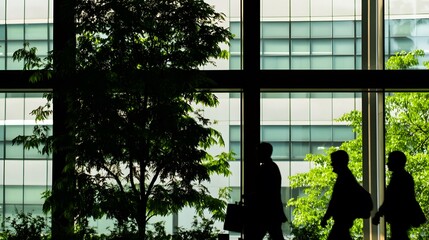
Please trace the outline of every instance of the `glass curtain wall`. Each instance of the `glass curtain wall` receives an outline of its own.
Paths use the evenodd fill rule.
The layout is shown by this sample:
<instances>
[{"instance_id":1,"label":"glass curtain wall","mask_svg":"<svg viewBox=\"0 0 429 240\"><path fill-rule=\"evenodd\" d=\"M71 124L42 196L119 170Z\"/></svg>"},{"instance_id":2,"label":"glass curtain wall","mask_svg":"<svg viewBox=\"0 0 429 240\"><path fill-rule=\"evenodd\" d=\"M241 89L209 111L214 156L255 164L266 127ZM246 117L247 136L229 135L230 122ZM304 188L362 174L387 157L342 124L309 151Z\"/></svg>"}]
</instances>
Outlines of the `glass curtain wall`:
<instances>
[{"instance_id":1,"label":"glass curtain wall","mask_svg":"<svg viewBox=\"0 0 429 240\"><path fill-rule=\"evenodd\" d=\"M50 118L43 122L35 122L34 116L29 113L34 109L45 104L46 100L42 97L42 93L34 93L4 92L0 94L0 135L1 141L0 162L1 202L0 206L1 212L1 222L6 221L4 219L22 211L43 216L42 207L43 202L42 195L44 191L49 190L52 184L52 158L48 155L43 155L36 149L26 149L21 145L11 143L18 135L32 135L35 124L44 125L52 127L52 119Z\"/></svg>"},{"instance_id":2,"label":"glass curtain wall","mask_svg":"<svg viewBox=\"0 0 429 240\"><path fill-rule=\"evenodd\" d=\"M362 23L361 19L362 3L358 0L261 0L260 25L260 70L285 70L285 76L293 70L362 70ZM336 146L355 137L346 124L334 120L341 115L352 110L361 110L361 93L353 91L347 92L335 91L335 86L326 86L334 89L328 92L312 91L288 91L287 77L276 84L276 88L286 90L278 92L260 90L260 112L253 115L260 118L260 140L274 144L274 160L281 166L283 178L283 197L285 201L300 194L291 190L287 177L310 170L313 166L304 160L307 153L320 153L329 146ZM18 209L40 213L42 202L39 195L51 186L51 157L38 154L35 150L27 151L11 142L15 136L31 131L35 123L33 117L28 114L34 108L44 103L40 93L4 92L0 94L0 113L2 121L0 136L4 144L0 151L0 177L2 217L8 216ZM23 64L12 60L13 52L23 47L24 42L29 42L31 47L37 47L40 58L53 48L53 0L0 0L0 70L22 70ZM385 2L385 58L401 50L410 51L416 49L429 50L427 38L429 34L429 4L423 0L397 0ZM241 123L248 120L242 119L241 94L232 90L217 93L221 104L215 109L205 109L206 117L219 122L215 127L221 132L226 144L224 148L211 149L213 154L230 150L236 153L236 160L231 163L232 176L228 178L215 176L207 186L215 195L221 187L231 187L232 191L230 202L238 201L242 192L242 154ZM244 36L242 25L242 0L210 1L217 10L226 14L226 24L235 36L229 47L230 59L216 61L216 65L204 66L202 70L242 70L243 60L243 50L247 52L253 49L243 49L242 42ZM165 218L167 229L172 229L177 226L190 227L194 214L192 209L186 209L176 215ZM268 80L262 72L257 80L263 82ZM102 222L97 222L100 231L107 226ZM293 219L290 209L286 208L289 219ZM0 90L2 81L9 81L0 75ZM222 230L222 223L218 222L216 226ZM238 232L230 234L238 239ZM51 120L43 124L52 125ZM285 227L285 234L290 230ZM310 79L302 79L310 83Z\"/></svg>"},{"instance_id":3,"label":"glass curtain wall","mask_svg":"<svg viewBox=\"0 0 429 240\"><path fill-rule=\"evenodd\" d=\"M337 120L341 116L354 110L361 111L361 93L357 92L267 92L263 91L260 96L261 111L260 128L261 141L272 143L274 150L272 157L279 167L282 175L282 200L289 220L293 220L292 208L287 206L288 199L300 197L303 192L298 189L291 189L288 177L301 173L307 172L314 167L314 163L305 160L307 154L323 154L331 147L339 147L343 142L355 139L355 134L348 122L341 122ZM221 187L230 187L232 191L230 202L240 202L241 186L241 164L247 160L241 158L242 154L241 145L240 106L240 93L216 93L221 103L217 108L205 109L205 116L218 122L215 128L220 131L226 142L226 150L234 151L236 157L234 161L230 162L232 175L228 177L215 176L207 185L215 195ZM182 227L190 227L194 211L190 209L179 213L178 225ZM284 224L283 229L286 237L292 232L288 224ZM241 235L236 232L228 232L231 239L238 239ZM218 222L216 226L221 230L224 223ZM224 149L213 149L214 154Z\"/></svg>"},{"instance_id":4,"label":"glass curtain wall","mask_svg":"<svg viewBox=\"0 0 429 240\"><path fill-rule=\"evenodd\" d=\"M1 222L4 222L6 218L22 211L44 216L42 209L43 200L42 193L52 187L52 156L42 155L35 149L27 150L21 145L11 143L19 135L28 135L32 133L35 125L46 125L52 128L52 119L42 122L35 122L35 117L29 113L40 106L44 105L46 101L42 96L42 92L35 92L33 88L27 91L19 90L11 92L0 91L0 137L3 143L0 148L0 196ZM37 55L42 58L47 56L48 52L52 50L53 40L53 0L0 0L0 70L23 70L23 63L12 60L15 51L24 47L24 43L28 42L30 47L37 47ZM14 80L0 74L0 89L9 82Z\"/></svg>"}]
</instances>

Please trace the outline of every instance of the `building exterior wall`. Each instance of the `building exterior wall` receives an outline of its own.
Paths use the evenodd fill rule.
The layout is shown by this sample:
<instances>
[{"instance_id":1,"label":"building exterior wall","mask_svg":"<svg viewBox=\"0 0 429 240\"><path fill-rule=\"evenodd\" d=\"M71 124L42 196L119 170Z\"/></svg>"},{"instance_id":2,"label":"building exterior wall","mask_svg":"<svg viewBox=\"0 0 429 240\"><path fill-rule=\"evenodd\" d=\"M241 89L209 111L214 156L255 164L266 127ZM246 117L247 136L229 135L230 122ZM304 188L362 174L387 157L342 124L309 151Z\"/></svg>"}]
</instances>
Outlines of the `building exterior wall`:
<instances>
[{"instance_id":1,"label":"building exterior wall","mask_svg":"<svg viewBox=\"0 0 429 240\"><path fill-rule=\"evenodd\" d=\"M4 221L8 217L19 211L31 212L37 215L43 215L42 208L43 201L42 193L50 188L52 184L52 160L51 156L41 154L35 149L26 149L21 145L13 144L13 139L19 135L31 135L35 124L34 116L29 113L37 107L45 104L46 100L42 98L42 93L0 93L0 141L1 139L0 162L0 221ZM51 118L43 122L38 122L37 124L52 126L52 120Z\"/></svg>"}]
</instances>

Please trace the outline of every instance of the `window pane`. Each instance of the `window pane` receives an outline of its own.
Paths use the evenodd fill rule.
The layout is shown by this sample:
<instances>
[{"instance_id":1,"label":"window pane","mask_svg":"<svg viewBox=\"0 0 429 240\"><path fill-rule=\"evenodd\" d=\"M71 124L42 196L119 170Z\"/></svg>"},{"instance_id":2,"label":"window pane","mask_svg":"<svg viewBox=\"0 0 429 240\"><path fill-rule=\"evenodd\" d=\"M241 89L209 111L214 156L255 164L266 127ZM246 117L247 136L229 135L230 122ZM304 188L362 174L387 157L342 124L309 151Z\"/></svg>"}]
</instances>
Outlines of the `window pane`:
<instances>
[{"instance_id":1,"label":"window pane","mask_svg":"<svg viewBox=\"0 0 429 240\"><path fill-rule=\"evenodd\" d=\"M22 185L20 186L6 186L5 189L5 200L7 204L22 204L23 202L23 187Z\"/></svg>"},{"instance_id":2,"label":"window pane","mask_svg":"<svg viewBox=\"0 0 429 240\"><path fill-rule=\"evenodd\" d=\"M341 57L337 56L339 57L334 57L333 61L335 70L336 69L355 69L355 58L350 56L350 57L345 56Z\"/></svg>"},{"instance_id":3,"label":"window pane","mask_svg":"<svg viewBox=\"0 0 429 240\"><path fill-rule=\"evenodd\" d=\"M289 67L290 61L288 55L287 57L273 56L265 56L262 61L262 69L289 69Z\"/></svg>"},{"instance_id":4,"label":"window pane","mask_svg":"<svg viewBox=\"0 0 429 240\"><path fill-rule=\"evenodd\" d=\"M7 56L14 62L13 58L12 60L13 53L17 50L22 49L24 45L24 41L20 40L17 40L13 41L7 41ZM16 64L23 64L20 62L16 61L15 65ZM21 68L17 70L23 70L23 68Z\"/></svg>"},{"instance_id":5,"label":"window pane","mask_svg":"<svg viewBox=\"0 0 429 240\"><path fill-rule=\"evenodd\" d=\"M287 22L268 22L262 24L262 37L265 38L274 38L272 37L279 38L289 38L289 23Z\"/></svg>"},{"instance_id":6,"label":"window pane","mask_svg":"<svg viewBox=\"0 0 429 240\"><path fill-rule=\"evenodd\" d=\"M309 141L310 139L310 126L291 126L291 141Z\"/></svg>"},{"instance_id":7,"label":"window pane","mask_svg":"<svg viewBox=\"0 0 429 240\"><path fill-rule=\"evenodd\" d=\"M10 40L23 40L24 38L24 25L20 24L16 24L12 25L7 25L7 39ZM22 48L22 45L21 46Z\"/></svg>"},{"instance_id":8,"label":"window pane","mask_svg":"<svg viewBox=\"0 0 429 240\"><path fill-rule=\"evenodd\" d=\"M25 1L25 16L27 21L46 21L47 18L48 20L49 14L49 1L45 0L34 0L30 1L29 0Z\"/></svg>"},{"instance_id":9,"label":"window pane","mask_svg":"<svg viewBox=\"0 0 429 240\"><path fill-rule=\"evenodd\" d=\"M333 109L332 111L333 106L332 102L332 98L313 98L310 100L310 104L311 118L312 122L319 124L329 124L329 126L332 122L332 115Z\"/></svg>"},{"instance_id":10,"label":"window pane","mask_svg":"<svg viewBox=\"0 0 429 240\"><path fill-rule=\"evenodd\" d=\"M355 26L353 21L334 21L333 24L333 37L336 38L341 38L346 37L353 38L355 35L355 31L354 26Z\"/></svg>"},{"instance_id":11,"label":"window pane","mask_svg":"<svg viewBox=\"0 0 429 240\"><path fill-rule=\"evenodd\" d=\"M21 125L8 125L10 126L6 126L6 140L12 140L18 136L19 135L23 135L24 133L24 127Z\"/></svg>"},{"instance_id":12,"label":"window pane","mask_svg":"<svg viewBox=\"0 0 429 240\"><path fill-rule=\"evenodd\" d=\"M310 153L310 147L308 142L292 142L292 146L291 157L292 160L304 160L306 154Z\"/></svg>"},{"instance_id":13,"label":"window pane","mask_svg":"<svg viewBox=\"0 0 429 240\"><path fill-rule=\"evenodd\" d=\"M311 60L311 69L332 69L332 57L328 56L324 57L319 56L317 57L312 57Z\"/></svg>"},{"instance_id":14,"label":"window pane","mask_svg":"<svg viewBox=\"0 0 429 240\"><path fill-rule=\"evenodd\" d=\"M237 39L241 38L241 31L240 22L231 22L230 25L230 30L232 34L233 34L235 39Z\"/></svg>"},{"instance_id":15,"label":"window pane","mask_svg":"<svg viewBox=\"0 0 429 240\"><path fill-rule=\"evenodd\" d=\"M355 44L354 46L355 41L352 39L335 39L333 43L333 51L335 55L354 55L355 49Z\"/></svg>"},{"instance_id":16,"label":"window pane","mask_svg":"<svg viewBox=\"0 0 429 240\"><path fill-rule=\"evenodd\" d=\"M46 24L26 24L25 27L25 35L26 39L37 40L44 40L44 43L47 44L46 40L48 39L48 25Z\"/></svg>"},{"instance_id":17,"label":"window pane","mask_svg":"<svg viewBox=\"0 0 429 240\"><path fill-rule=\"evenodd\" d=\"M310 38L310 23L308 22L292 22L291 25L291 37L294 38Z\"/></svg>"},{"instance_id":18,"label":"window pane","mask_svg":"<svg viewBox=\"0 0 429 240\"><path fill-rule=\"evenodd\" d=\"M12 142L6 142L5 146L6 152L5 157L11 159L22 159L23 157L23 153L24 149L22 145L16 145L18 144L13 145Z\"/></svg>"},{"instance_id":19,"label":"window pane","mask_svg":"<svg viewBox=\"0 0 429 240\"><path fill-rule=\"evenodd\" d=\"M314 38L332 38L332 22L321 22L313 21L315 22L311 22L311 37Z\"/></svg>"},{"instance_id":20,"label":"window pane","mask_svg":"<svg viewBox=\"0 0 429 240\"><path fill-rule=\"evenodd\" d=\"M292 63L291 65L291 69L309 69L311 68L310 61L310 57L299 57L295 56L291 58Z\"/></svg>"},{"instance_id":21,"label":"window pane","mask_svg":"<svg viewBox=\"0 0 429 240\"><path fill-rule=\"evenodd\" d=\"M290 112L289 105L290 105L288 97L281 97L278 92L276 96L274 93L266 93L266 95L270 97L268 98L263 98L261 104L261 120L264 121L264 125L269 125L276 124L277 121L286 121L290 120Z\"/></svg>"},{"instance_id":22,"label":"window pane","mask_svg":"<svg viewBox=\"0 0 429 240\"><path fill-rule=\"evenodd\" d=\"M232 39L234 40L231 40L230 45L231 43L230 48L230 52L233 53L240 54L241 48L241 44L240 40L236 39Z\"/></svg>"},{"instance_id":23,"label":"window pane","mask_svg":"<svg viewBox=\"0 0 429 240\"><path fill-rule=\"evenodd\" d=\"M5 170L4 168L5 174L5 185L23 185L23 163L22 159L20 160L6 160L5 163Z\"/></svg>"},{"instance_id":24,"label":"window pane","mask_svg":"<svg viewBox=\"0 0 429 240\"><path fill-rule=\"evenodd\" d=\"M311 140L314 141L332 141L332 127L330 126L311 126Z\"/></svg>"},{"instance_id":25,"label":"window pane","mask_svg":"<svg viewBox=\"0 0 429 240\"><path fill-rule=\"evenodd\" d=\"M292 40L291 43L292 54L297 55L309 55L310 51L310 41L308 40Z\"/></svg>"},{"instance_id":26,"label":"window pane","mask_svg":"<svg viewBox=\"0 0 429 240\"><path fill-rule=\"evenodd\" d=\"M6 29L5 25L0 25L0 40L4 40L2 41L6 40ZM4 44L3 44L0 46L4 46Z\"/></svg>"},{"instance_id":27,"label":"window pane","mask_svg":"<svg viewBox=\"0 0 429 240\"><path fill-rule=\"evenodd\" d=\"M241 158L241 149L240 142L230 142L230 152L231 150L234 154L235 161L236 160L240 160Z\"/></svg>"},{"instance_id":28,"label":"window pane","mask_svg":"<svg viewBox=\"0 0 429 240\"><path fill-rule=\"evenodd\" d=\"M289 151L289 146L287 142L269 142L272 144L273 148L273 150L272 159L277 161L278 160L288 160L290 152Z\"/></svg>"},{"instance_id":29,"label":"window pane","mask_svg":"<svg viewBox=\"0 0 429 240\"><path fill-rule=\"evenodd\" d=\"M233 141L240 141L241 137L240 136L240 126L230 126L230 140Z\"/></svg>"},{"instance_id":30,"label":"window pane","mask_svg":"<svg viewBox=\"0 0 429 240\"><path fill-rule=\"evenodd\" d=\"M333 45L332 40L328 39L320 39L316 40L312 40L311 43L311 50L313 55L331 55L333 51L332 52L332 47Z\"/></svg>"},{"instance_id":31,"label":"window pane","mask_svg":"<svg viewBox=\"0 0 429 240\"><path fill-rule=\"evenodd\" d=\"M289 139L289 128L286 126L262 126L262 140L265 141L271 142L274 141L288 141Z\"/></svg>"},{"instance_id":32,"label":"window pane","mask_svg":"<svg viewBox=\"0 0 429 240\"><path fill-rule=\"evenodd\" d=\"M9 22L16 22L18 21L23 22L25 18L24 13L25 0L8 0L6 6L6 20Z\"/></svg>"},{"instance_id":33,"label":"window pane","mask_svg":"<svg viewBox=\"0 0 429 240\"><path fill-rule=\"evenodd\" d=\"M330 147L335 146L332 142L312 142L311 145L311 153L314 154L326 154L326 152L324 152L330 148Z\"/></svg>"},{"instance_id":34,"label":"window pane","mask_svg":"<svg viewBox=\"0 0 429 240\"><path fill-rule=\"evenodd\" d=\"M41 216L45 217L45 215L43 211L43 207L42 204L25 204L23 210L24 208L24 212L31 213L32 213L33 216ZM49 222L48 223L49 225Z\"/></svg>"},{"instance_id":35,"label":"window pane","mask_svg":"<svg viewBox=\"0 0 429 240\"><path fill-rule=\"evenodd\" d=\"M290 1L291 7L291 17L294 19L309 19L310 13L310 0L293 0L295 1Z\"/></svg>"},{"instance_id":36,"label":"window pane","mask_svg":"<svg viewBox=\"0 0 429 240\"><path fill-rule=\"evenodd\" d=\"M14 58L10 57L7 57L6 60L6 65L7 70L23 70L24 66L23 61L19 61L19 62L12 59ZM12 52L11 54L13 54ZM9 53L8 54L9 56Z\"/></svg>"},{"instance_id":37,"label":"window pane","mask_svg":"<svg viewBox=\"0 0 429 240\"><path fill-rule=\"evenodd\" d=\"M241 60L239 56L231 56L230 59L230 69L233 70L241 69Z\"/></svg>"},{"instance_id":38,"label":"window pane","mask_svg":"<svg viewBox=\"0 0 429 240\"><path fill-rule=\"evenodd\" d=\"M24 184L27 186L31 185L34 186L43 186L47 185L47 161L37 160L26 160L24 164Z\"/></svg>"},{"instance_id":39,"label":"window pane","mask_svg":"<svg viewBox=\"0 0 429 240\"><path fill-rule=\"evenodd\" d=\"M42 193L46 190L45 187L37 186L25 186L24 189L24 203L27 204L40 204L40 207L44 202L45 201L42 197Z\"/></svg>"},{"instance_id":40,"label":"window pane","mask_svg":"<svg viewBox=\"0 0 429 240\"><path fill-rule=\"evenodd\" d=\"M347 141L353 139L355 137L351 127L347 126L335 126L333 132L333 140L336 141Z\"/></svg>"},{"instance_id":41,"label":"window pane","mask_svg":"<svg viewBox=\"0 0 429 240\"><path fill-rule=\"evenodd\" d=\"M264 40L263 43L263 50L264 54L274 53L275 54L284 54L288 55L289 53L289 44L288 40L271 39L269 40Z\"/></svg>"}]
</instances>

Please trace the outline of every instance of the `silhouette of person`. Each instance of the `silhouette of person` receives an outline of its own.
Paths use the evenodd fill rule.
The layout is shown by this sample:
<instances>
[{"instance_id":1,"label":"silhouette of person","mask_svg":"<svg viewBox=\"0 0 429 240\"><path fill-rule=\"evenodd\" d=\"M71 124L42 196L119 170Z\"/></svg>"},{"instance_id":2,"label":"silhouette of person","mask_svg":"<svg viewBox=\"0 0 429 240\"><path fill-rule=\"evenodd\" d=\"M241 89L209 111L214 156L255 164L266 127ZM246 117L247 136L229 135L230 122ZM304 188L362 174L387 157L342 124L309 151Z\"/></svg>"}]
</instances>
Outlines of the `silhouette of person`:
<instances>
[{"instance_id":1,"label":"silhouette of person","mask_svg":"<svg viewBox=\"0 0 429 240\"><path fill-rule=\"evenodd\" d=\"M400 151L393 151L388 155L387 164L388 170L392 172L389 183L386 188L384 201L372 219L373 225L378 225L380 221L380 217L384 216L386 221L390 224L391 236L391 240L409 240L408 233L409 230L412 226L412 221L416 219L419 216L415 215L416 211L420 211L420 207L415 198L414 181L412 176L405 169L406 161L406 157L404 153Z\"/></svg>"},{"instance_id":2,"label":"silhouette of person","mask_svg":"<svg viewBox=\"0 0 429 240\"><path fill-rule=\"evenodd\" d=\"M257 224L255 224L254 235L250 237L250 239L261 240L268 233L272 240L284 240L282 229L282 223L286 222L287 218L284 212L281 197L281 173L277 164L272 159L273 146L267 142L261 142L257 149L259 165L258 174L258 184L256 193L257 213Z\"/></svg>"},{"instance_id":3,"label":"silhouette of person","mask_svg":"<svg viewBox=\"0 0 429 240\"><path fill-rule=\"evenodd\" d=\"M321 221L321 226L326 227L328 221L332 216L334 223L328 236L328 240L351 240L350 229L353 225L354 220L353 207L349 205L353 201L354 191L358 186L360 186L355 177L348 167L349 157L348 153L343 150L338 150L330 154L332 169L333 167L333 172L338 175L334 184L331 198L329 202L327 210Z\"/></svg>"}]
</instances>

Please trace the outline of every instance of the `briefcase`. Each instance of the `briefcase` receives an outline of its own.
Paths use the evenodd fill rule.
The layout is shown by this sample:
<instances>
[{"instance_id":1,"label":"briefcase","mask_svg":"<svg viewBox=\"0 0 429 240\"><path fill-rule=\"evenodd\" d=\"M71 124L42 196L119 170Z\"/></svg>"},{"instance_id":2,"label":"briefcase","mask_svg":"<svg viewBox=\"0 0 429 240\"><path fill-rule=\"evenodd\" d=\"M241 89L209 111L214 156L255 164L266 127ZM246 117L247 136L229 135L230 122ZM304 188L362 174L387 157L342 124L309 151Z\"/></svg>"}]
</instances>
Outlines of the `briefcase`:
<instances>
[{"instance_id":1,"label":"briefcase","mask_svg":"<svg viewBox=\"0 0 429 240\"><path fill-rule=\"evenodd\" d=\"M224 230L232 231L237 232L242 232L242 230L244 226L244 217L243 219L244 212L244 207L242 203L231 203L227 205L227 209L226 214L224 225Z\"/></svg>"}]
</instances>

